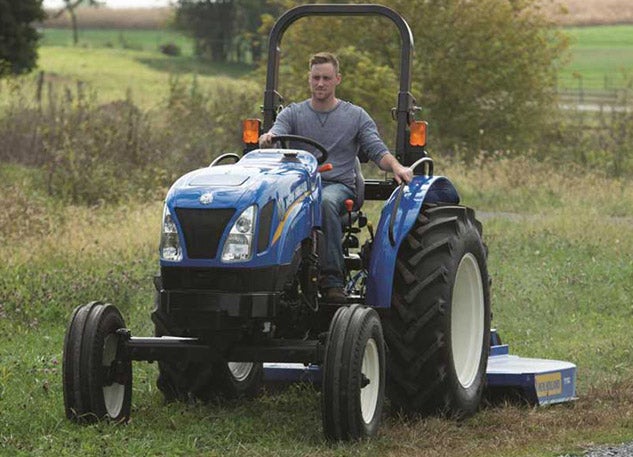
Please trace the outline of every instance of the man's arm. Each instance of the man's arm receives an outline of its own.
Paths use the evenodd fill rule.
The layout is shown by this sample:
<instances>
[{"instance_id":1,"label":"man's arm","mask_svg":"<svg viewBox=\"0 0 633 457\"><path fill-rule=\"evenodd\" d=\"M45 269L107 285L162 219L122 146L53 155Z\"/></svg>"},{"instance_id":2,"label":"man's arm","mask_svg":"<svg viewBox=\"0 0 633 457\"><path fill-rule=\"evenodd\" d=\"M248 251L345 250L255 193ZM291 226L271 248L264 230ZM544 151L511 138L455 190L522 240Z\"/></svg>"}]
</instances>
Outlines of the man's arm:
<instances>
[{"instance_id":1,"label":"man's arm","mask_svg":"<svg viewBox=\"0 0 633 457\"><path fill-rule=\"evenodd\" d=\"M294 104L290 104L279 113L272 128L267 132L263 134L259 137L259 144L260 148L264 148L271 147L273 143L273 137L276 135L288 134L292 133L294 124L292 112L294 108Z\"/></svg>"},{"instance_id":2,"label":"man's arm","mask_svg":"<svg viewBox=\"0 0 633 457\"><path fill-rule=\"evenodd\" d=\"M395 180L399 184L404 181L406 183L410 182L414 174L411 169L400 164L396 158L386 150L386 146L380 137L375 122L364 109L360 107L359 124L359 142L362 150L366 152L369 158L375 162L382 170L393 172Z\"/></svg>"},{"instance_id":3,"label":"man's arm","mask_svg":"<svg viewBox=\"0 0 633 457\"><path fill-rule=\"evenodd\" d=\"M403 166L391 153L387 152L380 160L379 165L380 168L385 171L391 171L394 175L395 180L399 185L403 182L408 183L410 182L413 176L413 172L411 168Z\"/></svg>"}]
</instances>

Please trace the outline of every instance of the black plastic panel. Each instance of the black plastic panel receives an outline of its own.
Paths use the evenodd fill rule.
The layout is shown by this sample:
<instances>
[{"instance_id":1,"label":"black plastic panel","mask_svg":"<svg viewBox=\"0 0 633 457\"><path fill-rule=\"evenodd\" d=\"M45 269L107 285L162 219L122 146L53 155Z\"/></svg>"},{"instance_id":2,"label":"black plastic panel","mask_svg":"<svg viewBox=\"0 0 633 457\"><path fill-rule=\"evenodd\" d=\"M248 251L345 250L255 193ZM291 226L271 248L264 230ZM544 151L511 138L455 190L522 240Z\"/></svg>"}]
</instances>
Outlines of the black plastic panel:
<instances>
[{"instance_id":1,"label":"black plastic panel","mask_svg":"<svg viewBox=\"0 0 633 457\"><path fill-rule=\"evenodd\" d=\"M235 209L198 209L176 208L176 214L184 233L186 248L188 257L194 259L212 259L216 257L219 241L228 223L235 212Z\"/></svg>"}]
</instances>

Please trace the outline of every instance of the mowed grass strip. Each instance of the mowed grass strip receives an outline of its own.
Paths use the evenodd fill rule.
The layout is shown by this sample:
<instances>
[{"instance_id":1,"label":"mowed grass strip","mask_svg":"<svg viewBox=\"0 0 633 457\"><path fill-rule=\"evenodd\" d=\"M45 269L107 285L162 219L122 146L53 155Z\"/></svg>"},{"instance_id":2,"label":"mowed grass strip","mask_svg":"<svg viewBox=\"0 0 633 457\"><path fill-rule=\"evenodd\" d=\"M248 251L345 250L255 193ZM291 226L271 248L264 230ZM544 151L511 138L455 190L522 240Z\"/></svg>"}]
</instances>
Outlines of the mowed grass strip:
<instances>
[{"instance_id":1,"label":"mowed grass strip","mask_svg":"<svg viewBox=\"0 0 633 457\"><path fill-rule=\"evenodd\" d=\"M601 26L577 27L564 28L564 32L568 34L571 40L570 46L571 61L559 72L559 88L571 90L609 90L618 89L626 86L627 76L630 78L633 73L633 25L605 25Z\"/></svg>"},{"instance_id":2,"label":"mowed grass strip","mask_svg":"<svg viewBox=\"0 0 633 457\"><path fill-rule=\"evenodd\" d=\"M136 363L132 422L124 427L106 423L82 428L67 421L63 415L61 371L63 337L68 317L75 306L98 298L119 305L134 336L151 335L153 330L149 317L153 299L152 275L156 272L161 202L134 202L115 208L52 207L59 213L49 233L14 238L0 253L0 330L5 336L0 343L0 446L7 455L168 455L434 456L449 455L486 456L542 456L577 451L591 444L633 439L631 424L633 396L630 329L633 268L633 227L625 219L631 217L633 195L626 183L583 174L546 173L538 164L514 158L475 167L439 163L438 172L451 177L460 189L465 203L484 213L484 236L490 250L489 266L493 280L493 322L514 353L525 356L570 360L578 365L578 402L538 409L513 405L491 405L462 423L440 418L404 420L388 410L379 437L364 443L329 445L322 440L318 389L298 385L282 392L270 391L258 400L204 405L164 404L155 386L156 365ZM543 196L530 206L530 197L538 187L551 196L551 206ZM4 178L2 187L20 180L19 169ZM621 214L604 208L630 208ZM11 205L11 198L4 198L3 205Z\"/></svg>"},{"instance_id":3,"label":"mowed grass strip","mask_svg":"<svg viewBox=\"0 0 633 457\"><path fill-rule=\"evenodd\" d=\"M217 85L233 83L232 79L237 79L247 74L252 69L245 65L225 63L215 64L199 62L191 56L170 57L155 51L140 51L127 49L105 48L75 48L63 46L44 46L39 51L38 69L44 71L46 80L68 88L74 94L79 81L83 84L86 95L96 98L101 103L125 99L130 96L134 102L144 108L156 108L166 99L169 93L170 78L181 78L189 84L195 76L198 86L203 89L213 87Z\"/></svg>"},{"instance_id":4,"label":"mowed grass strip","mask_svg":"<svg viewBox=\"0 0 633 457\"><path fill-rule=\"evenodd\" d=\"M193 41L182 33L167 28L147 29L87 28L83 27L78 30L78 37L79 41L76 46L73 42L73 31L69 28L46 28L42 30L41 46L63 46L85 48L115 48L150 51L158 51L161 45L174 44L179 47L183 55L193 56Z\"/></svg>"}]
</instances>

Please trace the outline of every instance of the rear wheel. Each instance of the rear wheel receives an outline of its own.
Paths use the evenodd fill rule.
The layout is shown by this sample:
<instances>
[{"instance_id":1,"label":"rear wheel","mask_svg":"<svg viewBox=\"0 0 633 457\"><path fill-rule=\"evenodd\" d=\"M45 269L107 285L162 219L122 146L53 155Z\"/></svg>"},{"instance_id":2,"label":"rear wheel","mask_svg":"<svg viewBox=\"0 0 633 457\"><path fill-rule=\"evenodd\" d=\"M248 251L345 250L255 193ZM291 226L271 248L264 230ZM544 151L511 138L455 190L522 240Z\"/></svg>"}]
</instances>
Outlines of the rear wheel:
<instances>
[{"instance_id":1,"label":"rear wheel","mask_svg":"<svg viewBox=\"0 0 633 457\"><path fill-rule=\"evenodd\" d=\"M64 345L63 368L64 399L66 415L69 419L79 422L92 422L102 419L108 419L119 422L126 422L130 417L132 386L132 361L118 357L119 338L115 331L126 326L119 312L114 306L97 302L93 302L75 309L67 331Z\"/></svg>"},{"instance_id":2,"label":"rear wheel","mask_svg":"<svg viewBox=\"0 0 633 457\"><path fill-rule=\"evenodd\" d=\"M489 347L490 315L489 281L486 264L487 251L481 237L481 227L472 210L461 206L425 206L408 236L399 249L393 291L391 312L384 321L385 335L389 349L388 368L388 395L394 407L411 414L438 412L457 417L468 416L477 410L485 383L485 373Z\"/></svg>"},{"instance_id":3,"label":"rear wheel","mask_svg":"<svg viewBox=\"0 0 633 457\"><path fill-rule=\"evenodd\" d=\"M374 435L380 423L384 398L385 376L385 357L384 342L380 320L376 312L372 309L356 305L349 307L342 307L338 309L331 323L325 353L322 388L322 416L324 432L329 440L355 440Z\"/></svg>"}]
</instances>

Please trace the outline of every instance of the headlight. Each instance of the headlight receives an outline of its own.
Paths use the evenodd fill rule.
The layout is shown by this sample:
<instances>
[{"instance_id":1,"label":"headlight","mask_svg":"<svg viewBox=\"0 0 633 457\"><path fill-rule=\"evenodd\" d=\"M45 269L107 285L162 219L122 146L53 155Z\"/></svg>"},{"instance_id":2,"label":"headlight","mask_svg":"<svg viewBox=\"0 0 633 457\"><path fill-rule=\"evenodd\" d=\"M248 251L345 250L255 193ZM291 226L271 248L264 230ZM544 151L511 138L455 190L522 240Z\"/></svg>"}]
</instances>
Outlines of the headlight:
<instances>
[{"instance_id":1,"label":"headlight","mask_svg":"<svg viewBox=\"0 0 633 457\"><path fill-rule=\"evenodd\" d=\"M178 229L166 204L164 207L160 246L159 250L161 259L167 261L172 261L176 262L182 260L182 250L180 245Z\"/></svg>"},{"instance_id":2,"label":"headlight","mask_svg":"<svg viewBox=\"0 0 633 457\"><path fill-rule=\"evenodd\" d=\"M252 256L253 238L256 219L256 207L253 205L244 210L233 225L225 242L222 254L222 261L227 262L242 262L250 260Z\"/></svg>"}]
</instances>

